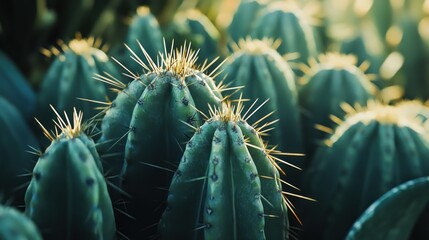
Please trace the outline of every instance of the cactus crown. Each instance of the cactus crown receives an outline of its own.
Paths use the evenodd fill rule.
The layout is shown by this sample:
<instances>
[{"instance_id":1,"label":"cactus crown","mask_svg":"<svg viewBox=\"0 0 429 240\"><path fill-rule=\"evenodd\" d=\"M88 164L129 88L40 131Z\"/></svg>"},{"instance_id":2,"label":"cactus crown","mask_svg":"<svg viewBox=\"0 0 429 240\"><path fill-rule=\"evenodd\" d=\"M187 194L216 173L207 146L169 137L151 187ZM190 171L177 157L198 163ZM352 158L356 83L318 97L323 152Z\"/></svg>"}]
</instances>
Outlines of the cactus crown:
<instances>
[{"instance_id":1,"label":"cactus crown","mask_svg":"<svg viewBox=\"0 0 429 240\"><path fill-rule=\"evenodd\" d=\"M269 49L277 49L281 44L281 39L278 39L274 40L270 38L257 39L253 39L249 37L244 38L246 39L240 39L237 44L232 44L231 46L234 52L244 52L248 54L257 55L259 55L264 53Z\"/></svg>"},{"instance_id":2,"label":"cactus crown","mask_svg":"<svg viewBox=\"0 0 429 240\"><path fill-rule=\"evenodd\" d=\"M78 137L87 129L88 125L83 123L82 124L83 114L82 110L78 112L74 107L73 114L73 123L71 123L68 116L66 112L64 112L65 119L63 119L60 114L56 111L51 104L52 111L53 110L57 117L57 121L53 120L56 126L55 128L55 132L49 131L36 119L37 123L39 124L42 129L44 135L51 141L53 141L62 137L66 137L66 138L70 139Z\"/></svg>"},{"instance_id":3,"label":"cactus crown","mask_svg":"<svg viewBox=\"0 0 429 240\"><path fill-rule=\"evenodd\" d=\"M67 45L64 41L60 40L59 39L57 43L60 48L53 46L49 49L41 49L42 54L48 57L57 56L62 62L65 58L63 53L69 52L73 52L77 55L84 57L90 62L91 57L93 56L99 60L104 62L108 61L108 57L105 53L108 49L108 45L103 45L102 40L94 37L84 38L77 32L75 39L71 40Z\"/></svg>"},{"instance_id":4,"label":"cactus crown","mask_svg":"<svg viewBox=\"0 0 429 240\"><path fill-rule=\"evenodd\" d=\"M184 83L185 78L197 72L204 72L213 64L219 59L217 58L209 63L205 62L201 65L197 65L196 62L198 59L198 55L199 51L195 51L191 49L191 43L185 43L179 48L174 48L174 41L172 42L170 50L168 51L164 39L164 52L159 54L155 62L140 43L137 39L137 42L141 49L148 64L148 65L144 63L136 53L129 47L125 45L132 55L131 58L143 67L145 71L154 73L158 74L162 74L166 72L170 72L176 76ZM117 63L123 67L129 74L130 72L132 78L137 79L140 77L133 73L115 59L114 59ZM222 63L217 66L217 68L207 75L210 77L214 77L215 72L218 70Z\"/></svg>"},{"instance_id":5,"label":"cactus crown","mask_svg":"<svg viewBox=\"0 0 429 240\"><path fill-rule=\"evenodd\" d=\"M400 127L407 127L412 129L417 132L422 133L425 131L417 117L411 117L403 113L402 109L396 106L385 105L385 104L373 101L369 101L366 107L362 107L358 105L353 107L346 103L341 104L341 108L347 113L344 121L334 117L337 121L334 121L339 124L331 138L327 140L326 144L330 145L342 136L343 133L353 125L360 122L366 125L373 121L375 121L383 125L396 125Z\"/></svg>"}]
</instances>

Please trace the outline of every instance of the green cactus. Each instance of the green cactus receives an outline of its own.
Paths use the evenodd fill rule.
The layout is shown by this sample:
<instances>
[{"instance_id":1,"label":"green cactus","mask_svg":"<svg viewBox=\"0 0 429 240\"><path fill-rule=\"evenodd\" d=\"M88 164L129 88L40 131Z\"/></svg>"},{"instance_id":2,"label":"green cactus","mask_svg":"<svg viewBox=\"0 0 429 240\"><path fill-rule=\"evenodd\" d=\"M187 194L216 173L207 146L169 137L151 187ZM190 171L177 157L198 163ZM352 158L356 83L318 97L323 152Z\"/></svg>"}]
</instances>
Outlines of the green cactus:
<instances>
[{"instance_id":1,"label":"green cactus","mask_svg":"<svg viewBox=\"0 0 429 240\"><path fill-rule=\"evenodd\" d=\"M429 99L429 72L426 67L429 63L429 58L425 49L425 44L420 33L418 19L405 15L398 17L394 24L389 30L389 34L387 39L393 50L401 55L403 59L403 64L401 69L396 77L397 81L402 84L404 91L404 97L407 99L416 99L425 100Z\"/></svg>"},{"instance_id":2,"label":"green cactus","mask_svg":"<svg viewBox=\"0 0 429 240\"><path fill-rule=\"evenodd\" d=\"M16 206L23 205L24 201L25 188L28 184L29 179L24 176L31 172L38 157L27 152L33 148L38 150L39 144L36 138L18 110L6 100L0 97L0 133L0 150L1 154L0 163L0 198L7 201L12 201L12 204Z\"/></svg>"},{"instance_id":3,"label":"green cactus","mask_svg":"<svg viewBox=\"0 0 429 240\"><path fill-rule=\"evenodd\" d=\"M276 121L272 126L276 130L269 133L266 139L270 143L277 143L279 150L291 153L303 153L303 142L301 130L300 113L298 102L297 90L295 84L295 77L291 68L275 49L280 44L279 41L274 42L269 40L253 40L249 38L248 39L239 41L234 53L225 64L222 72L225 76L223 82L227 85L233 87L245 86L242 90L243 98L248 99L258 99L262 101L270 100L259 111L249 118L250 123L263 118L261 124ZM299 185L300 170L288 170L288 181L297 186ZM294 157L292 155L281 157L299 167L303 167L303 159Z\"/></svg>"},{"instance_id":4,"label":"green cactus","mask_svg":"<svg viewBox=\"0 0 429 240\"><path fill-rule=\"evenodd\" d=\"M228 33L230 37L232 42L237 42L241 39L245 38L249 36L253 25L257 17L264 8L266 7L266 3L262 2L259 0L253 0L249 1L241 1L235 13L234 12L233 18L228 28Z\"/></svg>"},{"instance_id":5,"label":"green cactus","mask_svg":"<svg viewBox=\"0 0 429 240\"><path fill-rule=\"evenodd\" d=\"M30 119L33 114L35 103L36 96L34 92L22 74L12 61L8 57L8 56L0 50L0 96L3 97L17 107L17 108L26 119Z\"/></svg>"},{"instance_id":6,"label":"green cactus","mask_svg":"<svg viewBox=\"0 0 429 240\"><path fill-rule=\"evenodd\" d=\"M408 116L398 107L370 103L367 110L352 115L339 125L332 136L326 140L326 145L319 148L310 165L304 179L302 190L312 197L317 199L318 203L311 206L302 206L303 212L301 216L306 225L304 231L307 239L343 239L352 225L371 203L392 188L408 180L429 175L429 143L425 135L425 130L417 118Z\"/></svg>"},{"instance_id":7,"label":"green cactus","mask_svg":"<svg viewBox=\"0 0 429 240\"><path fill-rule=\"evenodd\" d=\"M417 239L416 236L411 237L412 230L424 208L429 203L429 177L414 179L404 183L392 189L377 200L366 210L354 224L347 236L345 240L362 240L366 239L381 240L387 239L398 240ZM422 237L421 239L427 238L427 235Z\"/></svg>"},{"instance_id":8,"label":"green cactus","mask_svg":"<svg viewBox=\"0 0 429 240\"><path fill-rule=\"evenodd\" d=\"M257 19L251 32L252 37L257 38L267 38L280 39L281 43L277 50L282 55L290 53L298 53L299 55L294 61L301 63L307 63L308 60L317 57L319 53L317 47L322 45L316 41L321 38L315 36L316 32L310 24L309 17L292 2L291 3L273 2L267 6ZM297 68L294 73L301 77L302 73Z\"/></svg>"},{"instance_id":9,"label":"green cactus","mask_svg":"<svg viewBox=\"0 0 429 240\"><path fill-rule=\"evenodd\" d=\"M368 41L364 39L364 36L360 34L361 35L356 35L348 39L343 40L340 47L340 52L344 54L355 55L357 59L357 65L360 66L363 64L367 64L368 68L366 71L367 74L371 74L376 77L372 82L380 89L388 86L388 82L380 78L379 74L380 68L384 60L382 54L376 54L372 52L368 48Z\"/></svg>"},{"instance_id":10,"label":"green cactus","mask_svg":"<svg viewBox=\"0 0 429 240\"><path fill-rule=\"evenodd\" d=\"M220 34L218 29L210 21L210 20L197 9L189 9L177 13L169 25L165 29L164 34L168 42L174 41L177 45L182 45L186 42L191 43L192 49L199 50L198 64L203 64L205 60L211 61L219 56L219 49L218 44L220 40Z\"/></svg>"},{"instance_id":11,"label":"green cactus","mask_svg":"<svg viewBox=\"0 0 429 240\"><path fill-rule=\"evenodd\" d=\"M44 238L49 239L114 239L116 231L112 205L107 189L100 160L96 151L94 141L82 132L87 128L81 123L83 116L82 112L78 113L74 109L73 116L73 126L66 115L65 121L57 114L56 126L62 131L55 136L43 127L44 134L53 142L40 157L33 171L33 177L27 190L25 198L26 206L26 213L38 226Z\"/></svg>"},{"instance_id":12,"label":"green cactus","mask_svg":"<svg viewBox=\"0 0 429 240\"><path fill-rule=\"evenodd\" d=\"M150 72L137 77L130 84L120 91L117 97L108 107L101 126L102 134L98 143L98 148L102 155L113 153L113 157L105 158L106 167L114 175L121 174L121 183L123 190L132 196L127 207L127 212L137 218L136 229L142 229L154 224L162 213L162 204L165 200L167 194L158 188L166 188L172 176L169 172L162 169L174 169L180 160L185 143L192 134L192 129L185 124L193 126L202 121L204 115L208 115L208 105L218 106L222 98L219 88L215 84L212 78L204 73L204 69L194 68L197 57L196 53L190 50L190 45L184 45L179 49L172 50L163 54L163 58L157 66L146 53L147 60L152 68ZM145 232L138 233L133 230L124 230L130 238L145 235L157 228L153 228ZM134 228L132 222L126 227Z\"/></svg>"},{"instance_id":13,"label":"green cactus","mask_svg":"<svg viewBox=\"0 0 429 240\"><path fill-rule=\"evenodd\" d=\"M341 55L334 53L319 56L319 63L313 62L309 68L305 69L306 74L301 80L303 85L299 90L299 102L302 109L302 123L306 154L311 157L317 148L327 135L325 134L331 132L338 119L342 119L346 113L341 107L341 103L347 103L353 105L358 104L364 107L368 100L374 98L376 88L367 78L362 70L356 66L356 58L351 55Z\"/></svg>"},{"instance_id":14,"label":"green cactus","mask_svg":"<svg viewBox=\"0 0 429 240\"><path fill-rule=\"evenodd\" d=\"M138 43L139 41L142 46L145 46L145 49L150 57L155 60L158 55L158 53L162 51L163 47L162 43L163 39L162 33L157 20L151 13L149 8L145 7L138 7L136 13L131 20L131 21L125 41L125 43L132 51L136 52L140 52L140 47ZM131 53L121 46L118 55L118 60L132 72L134 73L141 74L146 70L138 63L129 56ZM148 66L148 62L143 62Z\"/></svg>"},{"instance_id":15,"label":"green cactus","mask_svg":"<svg viewBox=\"0 0 429 240\"><path fill-rule=\"evenodd\" d=\"M286 199L282 192L282 185L274 158L270 155L275 151L266 148L257 131L244 120L246 116L241 117L240 113L243 109L240 103L236 106L224 104L221 108L212 111L210 119L200 127L196 128L194 135L188 142L179 166L175 173L168 192L167 206L159 224L161 238L166 239L288 239L288 224Z\"/></svg>"},{"instance_id":16,"label":"green cactus","mask_svg":"<svg viewBox=\"0 0 429 240\"><path fill-rule=\"evenodd\" d=\"M13 208L0 205L0 239L5 240L17 240L15 239L24 240L43 240L37 228L33 222L23 214Z\"/></svg>"},{"instance_id":17,"label":"green cactus","mask_svg":"<svg viewBox=\"0 0 429 240\"><path fill-rule=\"evenodd\" d=\"M90 118L99 112L93 108L97 106L93 103L79 99L78 98L90 99L94 101L105 101L110 93L103 83L94 79L95 74L100 74L104 72L108 72L115 76L116 73L114 65L108 61L108 57L103 51L99 49L101 42L93 38L87 39L81 39L78 35L77 38L69 42L68 45L61 43L62 52L56 48L52 48L50 51L45 49L43 53L49 56L54 55L55 59L43 80L40 89L36 107L37 118L43 122L49 122L54 117L53 113L47 110L51 104L59 111L72 111L74 106L84 111ZM52 125L47 128L53 127Z\"/></svg>"}]
</instances>

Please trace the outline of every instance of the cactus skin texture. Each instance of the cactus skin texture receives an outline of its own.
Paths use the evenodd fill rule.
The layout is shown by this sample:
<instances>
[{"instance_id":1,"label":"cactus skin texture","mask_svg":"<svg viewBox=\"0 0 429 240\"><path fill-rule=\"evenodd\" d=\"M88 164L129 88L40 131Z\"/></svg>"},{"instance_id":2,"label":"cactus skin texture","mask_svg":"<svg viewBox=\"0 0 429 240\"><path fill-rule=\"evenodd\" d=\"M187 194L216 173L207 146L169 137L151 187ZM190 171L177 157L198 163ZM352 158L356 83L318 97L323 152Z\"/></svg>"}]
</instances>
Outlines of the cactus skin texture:
<instances>
[{"instance_id":1,"label":"cactus skin texture","mask_svg":"<svg viewBox=\"0 0 429 240\"><path fill-rule=\"evenodd\" d=\"M23 214L13 208L0 205L0 239L5 240L43 240L35 224L28 218Z\"/></svg>"},{"instance_id":2,"label":"cactus skin texture","mask_svg":"<svg viewBox=\"0 0 429 240\"><path fill-rule=\"evenodd\" d=\"M0 95L17 107L21 113L26 119L30 119L33 114L35 103L36 96L34 92L28 84L25 78L19 70L12 61L8 58L6 54L0 51Z\"/></svg>"},{"instance_id":3,"label":"cactus skin texture","mask_svg":"<svg viewBox=\"0 0 429 240\"><path fill-rule=\"evenodd\" d=\"M368 110L352 115L339 125L335 132L327 141L327 145L319 148L311 163L305 176L302 189L307 194L317 200L318 204L303 206L302 218L306 225L304 232L307 238L303 239L343 239L352 225L369 205L390 189L406 181L416 178L429 175L429 144L424 134L425 130L416 119L405 115L402 110L391 106L371 105Z\"/></svg>"},{"instance_id":4,"label":"cactus skin texture","mask_svg":"<svg viewBox=\"0 0 429 240\"><path fill-rule=\"evenodd\" d=\"M201 64L207 59L211 61L218 57L219 52L218 43L220 40L220 33L216 27L210 21L206 16L196 9L190 9L188 10L177 13L170 24L166 28L164 34L168 42L174 41L176 45L182 45L186 42L190 42L194 50L199 50L199 59L198 63Z\"/></svg>"},{"instance_id":5,"label":"cactus skin texture","mask_svg":"<svg viewBox=\"0 0 429 240\"><path fill-rule=\"evenodd\" d=\"M257 19L251 32L252 37L261 39L264 38L281 39L281 44L277 50L281 55L289 53L299 53L299 57L293 61L305 63L310 59L318 56L318 48L321 44L317 42L318 37L315 37L316 32L308 22L304 18L304 13L292 3L284 3L274 2L266 7ZM301 77L302 73L297 69L294 73Z\"/></svg>"},{"instance_id":6,"label":"cactus skin texture","mask_svg":"<svg viewBox=\"0 0 429 240\"><path fill-rule=\"evenodd\" d=\"M239 42L236 51L225 64L222 74L225 74L224 83L229 86L234 87L244 86L242 91L244 99L258 99L262 102L268 100L261 109L249 118L249 122L254 122L273 112L271 115L264 119L262 123L267 123L278 120L278 122L273 124L275 131L270 132L265 139L270 143L276 143L279 150L291 153L302 153L304 150L301 130L300 109L299 111L297 91L295 84L295 76L290 66L286 63L275 49L279 42L273 42L269 40L258 40L246 39ZM288 168L288 181L296 186L299 186L299 179L301 171L295 170ZM303 167L303 159L290 156L283 159L299 167Z\"/></svg>"},{"instance_id":7,"label":"cactus skin texture","mask_svg":"<svg viewBox=\"0 0 429 240\"><path fill-rule=\"evenodd\" d=\"M151 14L150 9L144 6L137 8L136 14L132 18L125 41L125 43L129 48L135 52L141 52L140 47L138 43L145 47L145 49L151 58L155 60L159 52L163 50L163 44L162 46L163 36L159 24L155 17ZM140 74L143 73L143 67L129 57L130 54L122 45L120 51L120 57L117 59L128 68L131 72ZM149 62L144 61L145 65Z\"/></svg>"},{"instance_id":8,"label":"cactus skin texture","mask_svg":"<svg viewBox=\"0 0 429 240\"><path fill-rule=\"evenodd\" d=\"M2 154L0 158L0 194L2 199L6 201L11 200L13 205L18 206L24 203L25 186L29 179L22 176L30 172L31 172L38 157L27 152L31 150L29 146L37 149L39 145L36 138L18 110L6 100L0 97L0 133L0 151Z\"/></svg>"},{"instance_id":9,"label":"cactus skin texture","mask_svg":"<svg viewBox=\"0 0 429 240\"><path fill-rule=\"evenodd\" d=\"M429 181L428 177L424 177L408 181L394 188L385 194L372 204L361 216L355 223L347 236L346 240L362 240L366 239L381 240L387 239L394 240L421 239L425 238L416 238L416 236L411 237L412 230L422 211L429 201Z\"/></svg>"},{"instance_id":10,"label":"cactus skin texture","mask_svg":"<svg viewBox=\"0 0 429 240\"><path fill-rule=\"evenodd\" d=\"M79 98L89 99L97 101L105 101L109 92L103 83L94 79L95 74L101 74L104 72L108 72L114 76L117 76L115 67L108 61L108 57L102 50L98 49L100 42L93 39L82 39L78 36L67 45L61 45L64 52L60 53L58 49L44 52L48 56L53 55L57 55L44 78L42 82L36 108L36 117L42 122L47 123L56 116L48 109L50 104L54 106L59 112L65 111L69 112L73 111L73 107L80 109L84 112L88 118L97 114L96 104L78 99ZM54 128L52 125L47 128Z\"/></svg>"},{"instance_id":11,"label":"cactus skin texture","mask_svg":"<svg viewBox=\"0 0 429 240\"><path fill-rule=\"evenodd\" d=\"M26 214L35 222L45 239L114 239L116 232L115 222L112 205L102 171L101 163L95 148L95 143L79 129L82 116L74 112L74 128L58 120L62 130L60 135L53 137L45 130L45 134L52 140L51 144L40 157L33 171L33 177L27 190L25 198L26 206Z\"/></svg>"},{"instance_id":12,"label":"cactus skin texture","mask_svg":"<svg viewBox=\"0 0 429 240\"><path fill-rule=\"evenodd\" d=\"M232 42L238 42L240 39L245 38L250 34L253 25L256 19L258 14L266 7L266 4L258 0L252 0L250 1L241 1L236 11L233 16L231 23L228 28L228 33L231 38Z\"/></svg>"},{"instance_id":13,"label":"cactus skin texture","mask_svg":"<svg viewBox=\"0 0 429 240\"><path fill-rule=\"evenodd\" d=\"M224 107L220 114L216 114L199 128L188 143L179 166L173 177L168 193L167 206L159 224L161 239L288 239L288 229L287 208L282 194L279 173L266 152L263 144L255 129L240 118L228 108ZM252 148L248 145L257 146Z\"/></svg>"},{"instance_id":14,"label":"cactus skin texture","mask_svg":"<svg viewBox=\"0 0 429 240\"><path fill-rule=\"evenodd\" d=\"M299 103L303 110L301 115L305 146L305 150L309 160L323 140L327 135L326 130L324 131L316 128L316 126L323 126L324 128L331 129L337 125L331 116L342 119L346 113L341 106L342 102L352 105L358 104L361 106L365 106L368 100L373 99L376 93L376 88L367 78L362 70L355 66L356 60L352 55L341 55L334 53L329 53L326 55L321 55L319 58L320 63L314 63L310 68L306 70L306 74L301 80L303 85L299 89Z\"/></svg>"},{"instance_id":15,"label":"cactus skin texture","mask_svg":"<svg viewBox=\"0 0 429 240\"><path fill-rule=\"evenodd\" d=\"M178 165L186 143L194 132L187 124L193 126L204 120L199 111L208 116L208 106L219 106L222 98L220 91L211 77L194 68L197 56L186 44L179 49L164 53L162 63L158 66L152 62L153 69L149 72L140 76L123 89L109 107L102 121L102 135L98 144L101 153L117 152L122 155L104 159L107 165L105 170L111 170L113 175L120 174L120 185L132 198L128 200L127 212L137 218L137 222L127 224L126 228L140 230L154 224L159 220L166 197L166 192L158 188L167 188L172 176L173 175L164 169L171 169ZM155 230L157 226L147 231L137 232L133 230L119 229L131 237L140 238L151 235L150 231Z\"/></svg>"}]
</instances>

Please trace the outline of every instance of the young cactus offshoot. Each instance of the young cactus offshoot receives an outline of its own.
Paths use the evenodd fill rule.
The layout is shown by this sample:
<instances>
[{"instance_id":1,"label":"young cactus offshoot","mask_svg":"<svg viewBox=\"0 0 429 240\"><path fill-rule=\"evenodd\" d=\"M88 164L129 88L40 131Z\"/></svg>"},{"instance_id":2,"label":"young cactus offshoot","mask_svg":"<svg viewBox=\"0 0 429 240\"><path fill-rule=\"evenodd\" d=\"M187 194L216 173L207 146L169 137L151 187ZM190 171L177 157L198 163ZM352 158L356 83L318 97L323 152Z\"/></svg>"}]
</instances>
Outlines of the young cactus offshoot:
<instances>
[{"instance_id":1,"label":"young cactus offshoot","mask_svg":"<svg viewBox=\"0 0 429 240\"><path fill-rule=\"evenodd\" d=\"M0 205L0 239L5 240L17 240L15 239L24 240L43 240L35 224L28 218L20 212L13 208Z\"/></svg>"},{"instance_id":2,"label":"young cactus offshoot","mask_svg":"<svg viewBox=\"0 0 429 240\"><path fill-rule=\"evenodd\" d=\"M259 109L259 107L251 113L251 108L242 116L243 107L240 100L238 106L233 106L229 103L225 103L219 108L215 108L210 111L210 118L200 127L192 127L195 132L192 138L188 142L179 166L174 175L168 193L167 206L159 224L160 235L164 239L288 239L289 222L287 216L288 209L293 212L289 200L285 197L290 193L282 192L282 184L288 184L280 179L277 154L283 154L273 148L269 148L260 138L259 132L263 132L267 125L260 127L250 125L245 121Z\"/></svg>"},{"instance_id":3,"label":"young cactus offshoot","mask_svg":"<svg viewBox=\"0 0 429 240\"><path fill-rule=\"evenodd\" d=\"M33 177L27 190L25 198L26 206L26 213L38 226L44 238L49 239L114 239L116 231L112 205L108 194L100 160L96 151L94 142L84 133L85 125L81 123L83 116L82 112L77 113L74 108L73 117L73 125L65 113L65 120L54 110L57 116L55 132L50 132L42 126L45 135L53 142L40 157L33 171Z\"/></svg>"}]
</instances>

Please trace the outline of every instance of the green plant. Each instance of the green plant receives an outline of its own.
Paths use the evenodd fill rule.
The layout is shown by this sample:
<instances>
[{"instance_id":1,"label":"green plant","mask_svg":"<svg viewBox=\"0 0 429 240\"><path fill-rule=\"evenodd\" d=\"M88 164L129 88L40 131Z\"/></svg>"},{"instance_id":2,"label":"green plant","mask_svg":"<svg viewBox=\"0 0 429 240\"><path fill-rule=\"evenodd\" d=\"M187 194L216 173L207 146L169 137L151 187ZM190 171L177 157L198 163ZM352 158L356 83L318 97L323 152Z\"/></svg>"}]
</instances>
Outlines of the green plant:
<instances>
[{"instance_id":1,"label":"green plant","mask_svg":"<svg viewBox=\"0 0 429 240\"><path fill-rule=\"evenodd\" d=\"M367 109L357 113L350 112L349 116L336 128L335 133L325 141L326 145L319 148L311 163L305 176L302 190L312 197L317 199L318 203L310 206L303 207L302 218L306 225L305 234L308 238L329 239L343 239L352 225L366 208L378 198L392 188L408 180L429 175L429 164L427 160L429 156L429 143L425 134L425 129L420 125L420 121L415 117L410 117L397 107L371 103Z\"/></svg>"},{"instance_id":2,"label":"green plant","mask_svg":"<svg viewBox=\"0 0 429 240\"><path fill-rule=\"evenodd\" d=\"M192 134L192 129L186 125L194 126L203 120L202 116L208 114L208 106L218 106L222 99L221 93L222 89L216 86L211 76L205 74L206 67L196 68L197 54L190 49L190 45L184 45L179 49L175 49L165 53L157 66L145 51L144 53L150 68L148 72L139 76L134 76L134 80L120 91L115 100L107 107L101 126L102 133L98 143L101 154L105 155L113 152L113 156L104 158L106 164L105 168L111 170L113 175L120 174L121 186L131 197L128 201L127 212L137 219L136 226L132 227L134 223L126 224L128 228L141 229L154 224L160 216L162 211L162 204L166 197L166 192L159 189L167 186L172 176L166 169L175 169L182 155L183 149L186 142ZM128 236L136 236L149 235L151 231L138 233L132 229Z\"/></svg>"},{"instance_id":3,"label":"green plant","mask_svg":"<svg viewBox=\"0 0 429 240\"><path fill-rule=\"evenodd\" d=\"M13 208L0 205L0 238L4 240L17 240L15 239L24 240L41 240L42 238L37 228L33 222L24 215L18 211Z\"/></svg>"},{"instance_id":4,"label":"green plant","mask_svg":"<svg viewBox=\"0 0 429 240\"><path fill-rule=\"evenodd\" d=\"M261 126L274 122L271 127L276 130L267 133L261 133L269 143L276 143L279 150L290 153L304 153L303 140L301 129L300 110L298 104L298 95L295 83L295 76L290 66L280 55L275 49L281 43L278 41L252 39L240 40L234 47L234 52L224 65L222 73L224 77L223 83L232 87L242 87L242 96L246 99L258 99L262 102L267 101L261 109L247 119L250 123L261 119ZM296 170L288 169L287 180L298 187L301 172ZM281 156L282 159L292 163L298 167L304 167L303 158L297 158L291 154L288 156ZM286 172L286 168L282 169Z\"/></svg>"},{"instance_id":5,"label":"green plant","mask_svg":"<svg viewBox=\"0 0 429 240\"><path fill-rule=\"evenodd\" d=\"M86 126L81 123L83 116L82 112L77 113L74 108L73 117L73 126L65 113L65 121L54 111L57 115L56 125L60 129L60 133L56 132L50 132L42 126L44 134L53 142L41 155L33 171L33 176L25 196L26 208L26 213L38 226L44 238L49 239L114 239L116 232L115 222L112 205L107 189L100 160L93 141L84 132Z\"/></svg>"},{"instance_id":6,"label":"green plant","mask_svg":"<svg viewBox=\"0 0 429 240\"><path fill-rule=\"evenodd\" d=\"M319 62L313 61L309 68L304 68L305 76L300 80L302 85L299 89L299 102L302 109L302 123L306 154L311 157L324 139L333 131L332 128L335 127L337 122L342 119L346 113L342 108L341 104L346 103L352 105L356 105L365 106L368 100L373 99L376 93L376 88L364 74L364 70L356 66L356 58L352 55L342 55L335 53L328 53L319 57Z\"/></svg>"},{"instance_id":7,"label":"green plant","mask_svg":"<svg viewBox=\"0 0 429 240\"><path fill-rule=\"evenodd\" d=\"M236 106L224 103L221 108L215 108L211 113L211 118L200 127L194 127L195 132L193 136L188 142L179 166L174 175L168 193L167 206L159 224L160 235L164 239L288 239L287 201L282 191L282 182L279 175L278 166L273 155L277 152L273 149L269 149L261 139L255 127L248 124L245 120L247 114L240 116L243 109L241 102Z\"/></svg>"}]
</instances>

